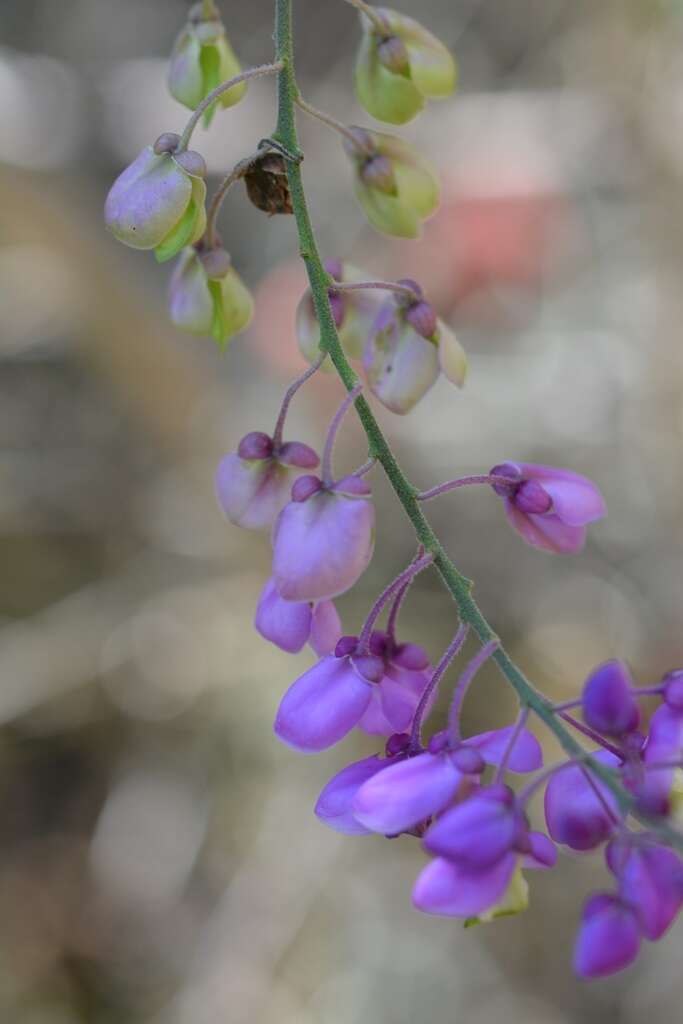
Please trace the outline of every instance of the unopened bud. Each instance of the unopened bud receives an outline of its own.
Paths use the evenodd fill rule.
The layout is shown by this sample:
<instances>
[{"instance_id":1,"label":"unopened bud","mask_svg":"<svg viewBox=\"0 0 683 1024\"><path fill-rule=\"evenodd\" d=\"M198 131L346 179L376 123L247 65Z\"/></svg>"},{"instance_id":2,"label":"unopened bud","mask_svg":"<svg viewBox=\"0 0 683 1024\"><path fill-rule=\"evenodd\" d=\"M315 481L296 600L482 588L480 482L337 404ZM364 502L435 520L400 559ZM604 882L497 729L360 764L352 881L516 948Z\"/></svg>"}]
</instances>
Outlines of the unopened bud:
<instances>
[{"instance_id":1,"label":"unopened bud","mask_svg":"<svg viewBox=\"0 0 683 1024\"><path fill-rule=\"evenodd\" d=\"M277 458L280 463L287 466L304 469L308 469L315 468L319 463L319 459L317 453L309 446L301 442L294 441L283 444L277 453Z\"/></svg>"},{"instance_id":2,"label":"unopened bud","mask_svg":"<svg viewBox=\"0 0 683 1024\"><path fill-rule=\"evenodd\" d=\"M180 137L177 133L167 132L161 134L156 141L153 146L154 153L158 155L165 153L174 153L180 142Z\"/></svg>"},{"instance_id":3,"label":"unopened bud","mask_svg":"<svg viewBox=\"0 0 683 1024\"><path fill-rule=\"evenodd\" d=\"M222 248L218 248L200 253L200 259L208 278L214 280L224 278L231 268L231 259L227 251Z\"/></svg>"},{"instance_id":4,"label":"unopened bud","mask_svg":"<svg viewBox=\"0 0 683 1024\"><path fill-rule=\"evenodd\" d=\"M424 301L420 301L409 306L404 314L407 321L421 336L427 340L432 340L437 330L437 316L432 306L428 303Z\"/></svg>"},{"instance_id":5,"label":"unopened bud","mask_svg":"<svg viewBox=\"0 0 683 1024\"><path fill-rule=\"evenodd\" d=\"M336 658L342 658L351 655L356 651L358 643L358 636L346 635L339 639L335 647L334 654Z\"/></svg>"},{"instance_id":6,"label":"unopened bud","mask_svg":"<svg viewBox=\"0 0 683 1024\"><path fill-rule=\"evenodd\" d=\"M238 446L238 455L243 459L248 460L265 459L271 457L273 453L273 442L269 435L263 432L257 431L249 433L243 437Z\"/></svg>"},{"instance_id":7,"label":"unopened bud","mask_svg":"<svg viewBox=\"0 0 683 1024\"><path fill-rule=\"evenodd\" d=\"M401 75L408 76L410 72L410 64L408 52L404 42L400 37L394 35L383 39L377 46L376 52L380 63L392 73Z\"/></svg>"},{"instance_id":8,"label":"unopened bud","mask_svg":"<svg viewBox=\"0 0 683 1024\"><path fill-rule=\"evenodd\" d=\"M207 168L204 158L197 151L186 151L177 154L175 158L177 163L185 169L187 173L195 177L205 178L207 174Z\"/></svg>"},{"instance_id":9,"label":"unopened bud","mask_svg":"<svg viewBox=\"0 0 683 1024\"><path fill-rule=\"evenodd\" d=\"M377 155L372 157L364 163L360 171L360 177L364 184L381 192L392 195L397 191L396 181L391 161L385 156Z\"/></svg>"},{"instance_id":10,"label":"unopened bud","mask_svg":"<svg viewBox=\"0 0 683 1024\"><path fill-rule=\"evenodd\" d=\"M323 487L322 482L316 475L305 475L298 478L292 486L291 496L293 501L299 503L304 502L314 494L320 491Z\"/></svg>"},{"instance_id":11,"label":"unopened bud","mask_svg":"<svg viewBox=\"0 0 683 1024\"><path fill-rule=\"evenodd\" d=\"M552 500L541 484L534 480L527 480L521 483L512 500L516 508L525 513L530 514L544 514L550 511L552 507Z\"/></svg>"},{"instance_id":12,"label":"unopened bud","mask_svg":"<svg viewBox=\"0 0 683 1024\"><path fill-rule=\"evenodd\" d=\"M493 489L495 493L502 497L511 497L515 492L517 486L522 480L522 472L520 468L513 463L508 462L496 465L490 471L490 476L509 478L510 484L499 482L492 484Z\"/></svg>"}]
</instances>

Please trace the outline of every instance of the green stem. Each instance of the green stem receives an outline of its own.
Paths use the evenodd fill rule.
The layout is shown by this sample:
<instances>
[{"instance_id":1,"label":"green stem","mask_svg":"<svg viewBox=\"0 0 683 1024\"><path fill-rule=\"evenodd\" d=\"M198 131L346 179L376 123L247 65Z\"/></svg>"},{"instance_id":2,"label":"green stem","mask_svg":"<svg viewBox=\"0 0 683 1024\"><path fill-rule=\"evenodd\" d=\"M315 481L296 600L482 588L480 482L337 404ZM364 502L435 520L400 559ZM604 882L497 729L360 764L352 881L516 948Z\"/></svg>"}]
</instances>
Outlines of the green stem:
<instances>
[{"instance_id":1,"label":"green stem","mask_svg":"<svg viewBox=\"0 0 683 1024\"><path fill-rule=\"evenodd\" d=\"M319 253L308 211L302 179L295 113L298 90L295 78L292 25L292 0L275 0L276 20L276 60L283 64L278 76L278 119L274 138L295 158L286 162L293 209L299 238L300 254L305 264L316 314L320 327L320 347L328 354L347 391L352 391L360 384L341 347L329 302L329 279ZM421 508L417 491L404 475L365 398L360 394L353 403L367 437L370 455L379 461L425 552L432 554L435 566L455 603L461 623L468 624L484 646L499 639L484 617L472 595L472 582L460 572L449 558ZM621 785L614 771L591 757L555 716L552 703L533 686L503 647L499 646L491 657L515 691L522 706L530 709L556 737L569 757L585 765L611 790L623 811L631 813L671 845L683 851L683 835L666 825L655 823L636 809L633 799Z\"/></svg>"}]
</instances>

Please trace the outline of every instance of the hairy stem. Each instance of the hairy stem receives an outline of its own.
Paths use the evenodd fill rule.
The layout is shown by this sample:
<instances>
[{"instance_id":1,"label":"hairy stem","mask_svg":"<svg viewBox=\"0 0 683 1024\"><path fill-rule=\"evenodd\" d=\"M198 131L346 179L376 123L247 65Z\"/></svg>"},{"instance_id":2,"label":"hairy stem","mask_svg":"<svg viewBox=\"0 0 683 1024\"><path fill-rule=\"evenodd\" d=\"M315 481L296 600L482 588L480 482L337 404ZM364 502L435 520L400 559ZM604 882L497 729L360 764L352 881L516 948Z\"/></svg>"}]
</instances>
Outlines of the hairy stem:
<instances>
[{"instance_id":1,"label":"hairy stem","mask_svg":"<svg viewBox=\"0 0 683 1024\"><path fill-rule=\"evenodd\" d=\"M283 66L278 76L278 118L275 138L295 159L287 161L287 172L299 241L300 254L305 263L315 310L320 327L321 347L329 356L347 392L354 392L359 382L341 347L328 297L329 279L318 250L308 211L302 178L295 112L297 89L294 66L291 0L275 0L276 24L275 36L277 60ZM449 558L420 507L417 490L404 475L363 394L354 400L357 414L367 436L369 451L380 463L421 544L433 556L435 565L456 605L461 622L470 626L483 645L499 639L472 597L472 582L460 572ZM551 702L533 686L502 646L498 646L491 657L515 691L522 705L528 706L556 737L567 755L585 764L614 794L622 810L630 812L653 829L671 845L683 852L683 835L666 825L656 823L636 809L633 799L621 785L614 771L591 758L554 713Z\"/></svg>"}]
</instances>

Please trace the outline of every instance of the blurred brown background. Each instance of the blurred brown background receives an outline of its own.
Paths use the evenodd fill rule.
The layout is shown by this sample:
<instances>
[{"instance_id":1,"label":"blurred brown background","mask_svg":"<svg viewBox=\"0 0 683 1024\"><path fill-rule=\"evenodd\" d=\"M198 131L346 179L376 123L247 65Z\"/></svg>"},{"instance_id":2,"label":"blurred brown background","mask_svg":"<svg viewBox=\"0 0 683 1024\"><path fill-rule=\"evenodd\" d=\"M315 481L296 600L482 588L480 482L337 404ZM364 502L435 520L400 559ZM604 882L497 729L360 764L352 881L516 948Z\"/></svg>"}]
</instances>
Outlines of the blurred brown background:
<instances>
[{"instance_id":1,"label":"blurred brown background","mask_svg":"<svg viewBox=\"0 0 683 1024\"><path fill-rule=\"evenodd\" d=\"M619 978L586 987L571 978L570 955L581 900L604 876L600 858L563 858L552 876L535 877L528 914L464 932L458 922L421 917L410 907L410 887L425 858L414 841L340 838L316 822L311 809L320 786L344 763L377 749L369 737L353 737L328 755L305 759L275 743L270 730L279 695L311 659L284 655L251 632L253 608L268 568L268 541L223 523L211 488L215 463L248 429L271 429L283 385L301 369L291 319L303 282L292 223L260 216L237 188L224 206L222 236L259 302L255 325L222 356L211 342L175 334L165 316L166 267L117 245L102 229L101 206L111 180L145 143L184 124L187 114L164 93L165 60L188 6L179 0L3 0L0 9L0 851L0 1020L13 1024L411 1024L417 1022L557 1024L681 1019L680 926ZM396 0L450 44L461 62L461 91L403 130L440 164L443 205L418 244L382 240L363 224L338 141L320 125L302 124L306 178L323 253L349 257L376 275L418 276L471 355L471 376L462 395L442 381L412 415L401 420L379 411L404 466L423 487L510 458L570 465L600 482L611 511L579 558L550 558L526 548L506 526L499 503L482 491L446 496L430 508L433 520L462 570L476 579L481 605L534 679L559 699L574 695L591 665L614 654L628 659L643 684L681 660L683 367L679 326L683 302L683 7L674 0ZM355 15L341 0L296 0L300 81L305 96L344 120L369 123L352 96L351 67L358 34ZM374 565L341 604L348 633L357 628L374 595L413 553L412 537L378 471L374 473L381 528ZM273 84L265 80L195 140L216 176L273 127ZM403 634L438 655L455 629L452 608L433 575L420 578L403 615ZM221 6L243 65L271 59L271 3L224 1ZM328 378L309 387L296 399L288 434L318 444L341 388ZM471 730L507 722L515 706L500 677L484 671L466 710ZM359 429L348 423L336 458L350 469L364 459Z\"/></svg>"}]
</instances>

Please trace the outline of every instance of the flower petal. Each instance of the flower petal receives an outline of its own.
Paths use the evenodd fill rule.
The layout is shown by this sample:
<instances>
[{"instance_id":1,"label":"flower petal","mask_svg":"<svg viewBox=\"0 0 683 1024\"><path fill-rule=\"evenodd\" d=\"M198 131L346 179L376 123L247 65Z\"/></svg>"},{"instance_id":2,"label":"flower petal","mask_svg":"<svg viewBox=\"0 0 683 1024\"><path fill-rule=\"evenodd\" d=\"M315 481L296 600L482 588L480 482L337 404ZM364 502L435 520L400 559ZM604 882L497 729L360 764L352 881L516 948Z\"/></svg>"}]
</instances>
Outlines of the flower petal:
<instances>
[{"instance_id":1,"label":"flower petal","mask_svg":"<svg viewBox=\"0 0 683 1024\"><path fill-rule=\"evenodd\" d=\"M454 796L462 777L447 756L425 753L391 766L361 787L354 802L354 813L358 820L373 831L388 835L396 835L414 826L444 808Z\"/></svg>"},{"instance_id":2,"label":"flower petal","mask_svg":"<svg viewBox=\"0 0 683 1024\"><path fill-rule=\"evenodd\" d=\"M538 515L525 513L516 508L510 499L506 499L504 503L507 518L513 527L527 543L534 547L554 553L576 553L582 549L585 543L586 533L585 527L567 525L554 514Z\"/></svg>"},{"instance_id":3,"label":"flower petal","mask_svg":"<svg viewBox=\"0 0 683 1024\"><path fill-rule=\"evenodd\" d=\"M507 890L515 869L517 858L512 852L496 862L493 866L482 871L471 871L442 858L435 859L420 873L413 890L413 902L417 909L432 914L469 917L477 915L499 902Z\"/></svg>"},{"instance_id":4,"label":"flower petal","mask_svg":"<svg viewBox=\"0 0 683 1024\"><path fill-rule=\"evenodd\" d=\"M369 779L392 763L376 755L349 765L333 777L322 790L315 806L315 814L327 825L337 831L351 835L369 834L371 830L362 825L355 817L352 808L352 802L360 786Z\"/></svg>"},{"instance_id":5,"label":"flower petal","mask_svg":"<svg viewBox=\"0 0 683 1024\"><path fill-rule=\"evenodd\" d=\"M296 749L306 753L324 750L339 741L357 724L371 697L371 686L357 675L346 658L338 659L332 656L323 659L293 683L283 698L276 716L274 731L281 740Z\"/></svg>"},{"instance_id":6,"label":"flower petal","mask_svg":"<svg viewBox=\"0 0 683 1024\"><path fill-rule=\"evenodd\" d=\"M274 581L270 578L263 589L258 604L255 619L255 627L263 637L289 653L295 653L301 650L310 637L312 614L310 604L306 602L295 602L285 601L277 592Z\"/></svg>"},{"instance_id":7,"label":"flower petal","mask_svg":"<svg viewBox=\"0 0 683 1024\"><path fill-rule=\"evenodd\" d=\"M435 855L449 858L473 870L480 870L493 864L513 848L518 831L518 821L510 802L498 798L498 791L504 787L492 786L481 790L463 802L449 809L431 826L424 839L425 848Z\"/></svg>"},{"instance_id":8,"label":"flower petal","mask_svg":"<svg viewBox=\"0 0 683 1024\"><path fill-rule=\"evenodd\" d=\"M538 740L528 729L524 728L520 731L507 762L507 768L512 771L522 773L534 771L542 767L543 763L542 749ZM464 741L465 745L475 747L481 754L487 764L498 766L506 752L516 725L512 725L501 729L487 732L470 737Z\"/></svg>"},{"instance_id":9,"label":"flower petal","mask_svg":"<svg viewBox=\"0 0 683 1024\"><path fill-rule=\"evenodd\" d=\"M640 944L640 936L635 914L609 894L596 894L586 904L574 954L574 970L580 978L593 978L609 975L626 967L636 958Z\"/></svg>"}]
</instances>

